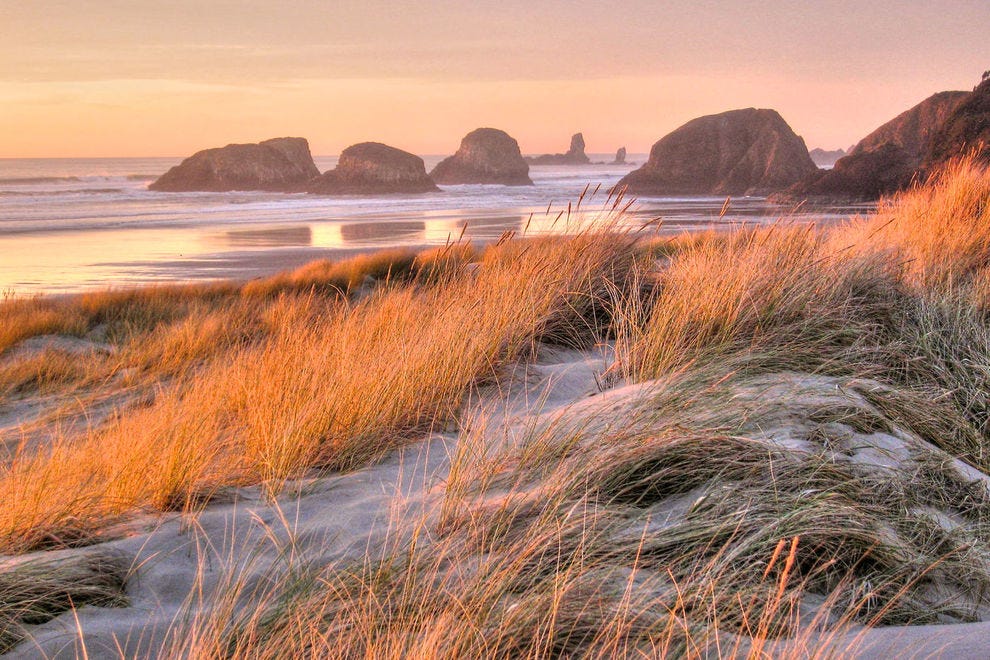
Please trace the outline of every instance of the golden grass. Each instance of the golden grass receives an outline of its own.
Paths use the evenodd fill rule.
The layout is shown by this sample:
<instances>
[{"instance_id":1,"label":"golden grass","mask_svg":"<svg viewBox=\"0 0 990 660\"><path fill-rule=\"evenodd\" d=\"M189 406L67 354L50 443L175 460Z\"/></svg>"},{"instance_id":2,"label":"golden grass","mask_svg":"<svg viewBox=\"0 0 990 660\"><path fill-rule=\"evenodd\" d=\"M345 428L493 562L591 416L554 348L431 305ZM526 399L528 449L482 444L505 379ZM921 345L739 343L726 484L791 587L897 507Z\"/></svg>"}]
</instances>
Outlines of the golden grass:
<instances>
[{"instance_id":1,"label":"golden grass","mask_svg":"<svg viewBox=\"0 0 990 660\"><path fill-rule=\"evenodd\" d=\"M728 236L713 235L681 250L670 262L654 272L643 273L640 278L654 283L652 295L644 297L635 292L620 302L624 322L617 347L626 374L638 380L653 378L696 360L709 360L746 351L756 358L769 351L774 354L761 359L791 363L797 368L822 360L869 331L870 318L862 313L866 306L873 315L881 314L897 291L897 270L879 258L835 256L822 249L822 239L813 226L781 225L770 228L741 231Z\"/></svg>"},{"instance_id":2,"label":"golden grass","mask_svg":"<svg viewBox=\"0 0 990 660\"><path fill-rule=\"evenodd\" d=\"M316 567L290 562L261 581L243 579L233 561L224 589L191 605L214 613L194 615L172 630L162 653L170 657L437 657L830 657L829 644L836 640L840 653L855 649L854 625L931 622L940 617L970 618L973 611L947 597L950 589L982 602L981 588L990 578L979 558L979 516L968 514L966 530L942 536L916 507L944 496L956 506L968 501L949 484L962 478L951 466L942 467L951 477L903 472L891 476L812 452L792 451L746 436L760 426L759 412L788 402L761 405L759 397L741 398L736 390L746 382L726 379L722 373L686 372L623 413L622 423L601 423L595 411L568 415L534 429L519 445L494 454L478 423L462 436L443 502L447 514L438 527L430 516L398 518L385 548L372 547L364 559ZM723 428L706 428L713 416L727 423ZM977 504L983 516L990 506L986 498Z\"/></svg>"},{"instance_id":3,"label":"golden grass","mask_svg":"<svg viewBox=\"0 0 990 660\"><path fill-rule=\"evenodd\" d=\"M40 300L21 308L25 329L5 329L6 347L31 333L84 332L105 321L122 341L117 361L165 378L152 405L126 410L81 438L57 437L41 452L22 452L0 474L0 553L97 542L113 523L144 510L194 509L230 486L261 483L273 495L289 480L314 470L359 468L405 442L456 424L464 397L479 383L498 383L503 365L532 353L540 340L579 346L614 336L618 371L630 381L659 381L638 408L602 409L589 418L560 417L507 448L492 449L482 432L461 434L438 518L415 519L361 562L317 568L290 563L250 594L233 565L230 582L203 611L175 625L162 654L204 657L451 657L828 655L828 641L851 626L969 620L985 602L990 580L990 501L953 459L990 471L990 328L988 320L990 173L971 162L958 162L928 185L885 202L877 213L831 231L786 225L637 246L626 236L587 233L572 238L507 241L481 252L459 244L422 256L400 251L342 265L323 263L241 288L219 284L190 296L160 292L67 307L61 318ZM842 448L846 432L918 439L909 456L892 468L852 461L860 446ZM774 386L787 379L829 384L828 397L804 402ZM804 449L774 445L765 433L786 416L807 434L788 438ZM930 515L931 508L951 512L951 531Z\"/></svg>"},{"instance_id":4,"label":"golden grass","mask_svg":"<svg viewBox=\"0 0 990 660\"><path fill-rule=\"evenodd\" d=\"M488 250L476 272L460 269L432 284L391 287L357 302L302 295L279 298L265 311L269 328L262 341L241 343L227 336L231 329L244 330L243 318L212 323L197 318L193 310L154 345L170 363L165 372L178 374L150 407L125 411L105 427L94 429L84 439L54 439L42 453L16 456L0 476L0 550L7 552L83 542L122 515L142 509L184 509L199 504L226 486L262 482L275 493L284 481L314 467L344 469L361 465L414 436L453 419L463 396L474 383L497 376L499 366L525 352L539 336L567 340L594 329L580 327L588 298L604 291L605 281L621 276L631 250L622 236L589 234L572 238L510 242ZM187 374L179 373L192 357L202 358L217 353Z\"/></svg>"},{"instance_id":5,"label":"golden grass","mask_svg":"<svg viewBox=\"0 0 990 660\"><path fill-rule=\"evenodd\" d=\"M990 262L990 180L985 167L970 157L953 161L934 175L928 183L883 201L875 214L855 221L832 235L830 249L842 252L878 254L903 266L905 282L922 289L944 288L963 284L985 271Z\"/></svg>"},{"instance_id":6,"label":"golden grass","mask_svg":"<svg viewBox=\"0 0 990 660\"><path fill-rule=\"evenodd\" d=\"M95 551L68 557L53 558L43 557L5 566L0 573L0 653L7 653L18 643L29 637L26 626L46 622L59 614L87 604L102 606L127 606L128 600L124 593L124 585L131 571L124 558L107 552Z\"/></svg>"}]
</instances>

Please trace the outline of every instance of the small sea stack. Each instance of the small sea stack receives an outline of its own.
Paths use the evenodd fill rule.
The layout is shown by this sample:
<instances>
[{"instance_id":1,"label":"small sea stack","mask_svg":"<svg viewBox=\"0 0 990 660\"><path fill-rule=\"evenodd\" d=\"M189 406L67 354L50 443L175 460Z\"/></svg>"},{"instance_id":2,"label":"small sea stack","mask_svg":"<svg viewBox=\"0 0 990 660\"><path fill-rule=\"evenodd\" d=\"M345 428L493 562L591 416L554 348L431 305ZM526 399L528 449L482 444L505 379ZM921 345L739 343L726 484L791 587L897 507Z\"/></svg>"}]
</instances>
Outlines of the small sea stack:
<instances>
[{"instance_id":1,"label":"small sea stack","mask_svg":"<svg viewBox=\"0 0 990 660\"><path fill-rule=\"evenodd\" d=\"M312 194L331 195L410 194L432 192L439 190L427 173L422 158L407 152L381 143L366 142L350 146L341 153L337 167L310 181L305 187L305 191Z\"/></svg>"},{"instance_id":2,"label":"small sea stack","mask_svg":"<svg viewBox=\"0 0 990 660\"><path fill-rule=\"evenodd\" d=\"M224 147L202 150L185 159L149 185L149 190L161 192L204 192L259 191L289 192L294 191L311 179L319 175L319 171L314 163L307 140L299 137L283 137L267 140L259 143L231 144Z\"/></svg>"},{"instance_id":3,"label":"small sea stack","mask_svg":"<svg viewBox=\"0 0 990 660\"><path fill-rule=\"evenodd\" d=\"M443 185L472 184L533 185L529 175L529 166L522 155L517 141L502 130L491 128L479 128L469 133L462 139L459 149L454 155L444 159L430 172L430 177L437 183Z\"/></svg>"},{"instance_id":4,"label":"small sea stack","mask_svg":"<svg viewBox=\"0 0 990 660\"><path fill-rule=\"evenodd\" d=\"M616 152L614 159L611 164L618 165L625 164L626 160L627 152L625 147L620 147Z\"/></svg>"},{"instance_id":5,"label":"small sea stack","mask_svg":"<svg viewBox=\"0 0 990 660\"><path fill-rule=\"evenodd\" d=\"M526 158L527 162L533 165L582 165L589 164L590 160L585 152L585 143L582 132L572 135L569 148L566 153L558 154L546 154L539 156Z\"/></svg>"}]
</instances>

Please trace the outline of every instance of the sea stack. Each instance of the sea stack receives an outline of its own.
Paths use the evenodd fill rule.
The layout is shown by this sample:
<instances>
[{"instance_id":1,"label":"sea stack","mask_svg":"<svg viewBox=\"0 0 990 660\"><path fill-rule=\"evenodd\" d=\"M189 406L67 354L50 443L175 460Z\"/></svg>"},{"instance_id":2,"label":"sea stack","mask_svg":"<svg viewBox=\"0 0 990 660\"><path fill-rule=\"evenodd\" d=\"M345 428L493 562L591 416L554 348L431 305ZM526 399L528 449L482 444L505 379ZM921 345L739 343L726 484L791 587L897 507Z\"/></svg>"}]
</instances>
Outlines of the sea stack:
<instances>
[{"instance_id":1,"label":"sea stack","mask_svg":"<svg viewBox=\"0 0 990 660\"><path fill-rule=\"evenodd\" d=\"M836 161L832 169L812 173L776 197L781 201L811 200L817 202L870 201L906 188L919 176L927 151L945 143L945 138L939 138L940 129L959 106L971 96L968 92L948 91L933 95L877 128L854 146L847 155Z\"/></svg>"},{"instance_id":2,"label":"sea stack","mask_svg":"<svg viewBox=\"0 0 990 660\"><path fill-rule=\"evenodd\" d=\"M617 185L635 194L660 195L758 195L784 189L817 170L802 138L795 134L776 110L748 108L697 118L680 127L654 144L647 163L625 176Z\"/></svg>"},{"instance_id":3,"label":"sea stack","mask_svg":"<svg viewBox=\"0 0 990 660\"><path fill-rule=\"evenodd\" d=\"M625 164L627 152L625 147L620 147L617 151L614 159L612 163L616 165Z\"/></svg>"},{"instance_id":4,"label":"sea stack","mask_svg":"<svg viewBox=\"0 0 990 660\"><path fill-rule=\"evenodd\" d=\"M462 140L457 152L439 163L429 175L438 184L480 184L533 185L529 175L529 166L522 156L517 141L503 131L492 128L479 128L467 134Z\"/></svg>"},{"instance_id":5,"label":"sea stack","mask_svg":"<svg viewBox=\"0 0 990 660\"><path fill-rule=\"evenodd\" d=\"M295 137L284 137L267 140L256 144L231 144L221 148L212 148L198 152L184 160L149 185L150 190L164 192L179 192L202 191L216 192L237 191L268 191L285 192L297 190L310 179L319 175L306 139Z\"/></svg>"},{"instance_id":6,"label":"sea stack","mask_svg":"<svg viewBox=\"0 0 990 660\"><path fill-rule=\"evenodd\" d=\"M589 164L590 160L585 153L585 141L581 132L572 135L568 151L562 154L546 154L539 156L525 159L531 164L538 165L580 165Z\"/></svg>"},{"instance_id":7,"label":"sea stack","mask_svg":"<svg viewBox=\"0 0 990 660\"><path fill-rule=\"evenodd\" d=\"M310 181L304 188L307 193L329 195L414 193L437 192L437 187L427 174L421 157L381 143L366 142L350 146L341 153L337 167Z\"/></svg>"},{"instance_id":8,"label":"sea stack","mask_svg":"<svg viewBox=\"0 0 990 660\"><path fill-rule=\"evenodd\" d=\"M834 150L827 150L819 148L815 148L808 153L817 167L822 168L830 168L834 166L836 162L847 154L845 150L841 148Z\"/></svg>"}]
</instances>

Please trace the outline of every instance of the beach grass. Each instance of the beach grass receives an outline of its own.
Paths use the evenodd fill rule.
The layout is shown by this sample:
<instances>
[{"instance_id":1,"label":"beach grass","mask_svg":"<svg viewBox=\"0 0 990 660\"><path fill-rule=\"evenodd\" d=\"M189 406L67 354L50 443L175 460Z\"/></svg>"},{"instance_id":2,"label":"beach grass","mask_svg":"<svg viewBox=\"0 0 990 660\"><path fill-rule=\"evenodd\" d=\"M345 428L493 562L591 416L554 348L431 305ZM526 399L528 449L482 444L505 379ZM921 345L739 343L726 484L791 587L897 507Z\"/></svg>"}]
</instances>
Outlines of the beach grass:
<instances>
[{"instance_id":1,"label":"beach grass","mask_svg":"<svg viewBox=\"0 0 990 660\"><path fill-rule=\"evenodd\" d=\"M55 437L40 451L14 455L0 476L0 497L6 504L0 516L0 549L6 552L93 542L105 526L128 514L147 509L184 510L201 505L223 488L261 482L274 494L286 480L311 469L353 469L416 436L454 421L461 400L475 383L498 379L500 367L530 350L538 339L577 343L596 329L586 318L593 297L606 295L606 282L621 278L628 267L630 239L618 235L590 234L567 239L532 239L488 248L476 270L462 268L432 269L429 283L388 284L358 300L319 297L311 294L281 295L250 319L264 329L256 333L240 314L244 303L199 317L194 305L186 309L183 320L143 344L141 361L170 376L150 405L126 410L80 437Z\"/></svg>"},{"instance_id":2,"label":"beach grass","mask_svg":"<svg viewBox=\"0 0 990 660\"><path fill-rule=\"evenodd\" d=\"M162 655L208 657L544 657L548 656L825 657L873 626L974 622L990 603L990 456L988 452L990 172L965 159L881 205L877 212L830 229L789 223L654 242L609 229L553 238L510 238L482 249L458 243L423 255L399 250L340 264L322 263L256 282L103 294L63 301L7 301L13 320L0 327L9 366L0 375L8 396L140 377L154 395L79 433L52 433L46 445L17 451L0 471L0 552L12 554L99 544L141 513L179 511L193 515L234 487L259 485L274 507L289 480L360 469L439 430L457 441L433 510L394 518L394 530L357 560L311 561L292 548L262 581L249 579L234 561L220 590L194 598L156 651ZM595 379L602 393L543 415L537 400L513 434L465 409L468 398L502 397L513 377L507 368L532 362L551 346L579 352L604 343L614 348L614 362ZM33 335L86 335L105 323L112 351L93 356L90 368L44 353L18 359L18 343Z\"/></svg>"}]
</instances>

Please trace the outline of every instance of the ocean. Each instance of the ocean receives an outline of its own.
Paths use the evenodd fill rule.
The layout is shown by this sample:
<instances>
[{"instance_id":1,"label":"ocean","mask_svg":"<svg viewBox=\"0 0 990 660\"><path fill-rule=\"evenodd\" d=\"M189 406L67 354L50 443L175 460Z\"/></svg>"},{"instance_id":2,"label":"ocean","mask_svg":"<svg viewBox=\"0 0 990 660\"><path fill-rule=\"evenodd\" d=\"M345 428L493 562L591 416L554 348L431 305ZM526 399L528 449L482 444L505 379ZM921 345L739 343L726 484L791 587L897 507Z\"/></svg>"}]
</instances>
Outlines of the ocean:
<instances>
[{"instance_id":1,"label":"ocean","mask_svg":"<svg viewBox=\"0 0 990 660\"><path fill-rule=\"evenodd\" d=\"M319 258L337 258L392 246L430 246L461 239L487 243L508 232L535 234L571 231L593 221L605 201L605 192L583 202L584 214L573 213L568 223L559 214L577 201L586 186L605 191L646 159L646 154L631 154L628 165L532 166L534 186L514 187L483 185L445 186L439 194L333 197L253 192L211 193L154 193L146 186L181 158L0 159L0 295L79 292L90 289L209 279L259 277ZM798 221L833 222L864 209L849 207L799 212L768 203L764 198L733 198L727 213L720 218L724 197L638 198L622 222L635 227L647 224L667 232L744 223L769 223L787 215ZM315 158L321 172L336 166L336 156ZM590 154L593 161L610 161L608 154ZM427 170L443 157L426 156Z\"/></svg>"}]
</instances>

